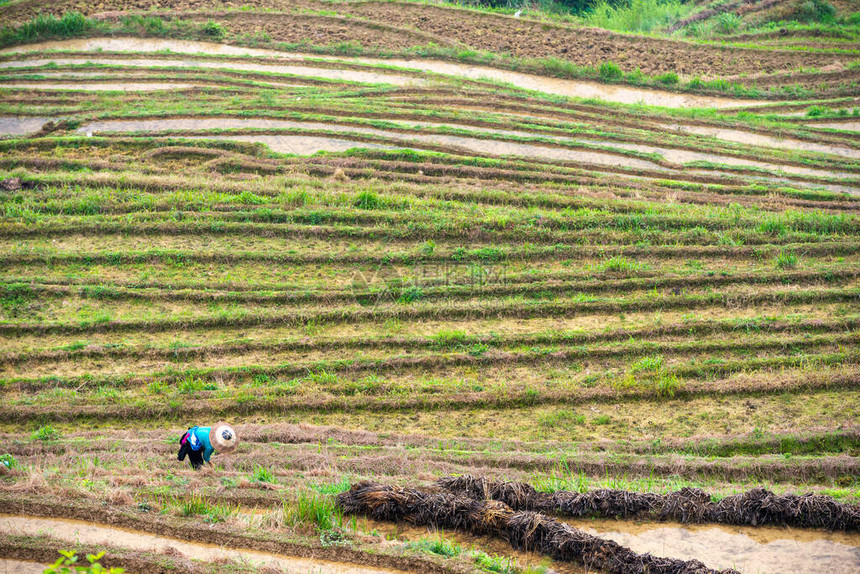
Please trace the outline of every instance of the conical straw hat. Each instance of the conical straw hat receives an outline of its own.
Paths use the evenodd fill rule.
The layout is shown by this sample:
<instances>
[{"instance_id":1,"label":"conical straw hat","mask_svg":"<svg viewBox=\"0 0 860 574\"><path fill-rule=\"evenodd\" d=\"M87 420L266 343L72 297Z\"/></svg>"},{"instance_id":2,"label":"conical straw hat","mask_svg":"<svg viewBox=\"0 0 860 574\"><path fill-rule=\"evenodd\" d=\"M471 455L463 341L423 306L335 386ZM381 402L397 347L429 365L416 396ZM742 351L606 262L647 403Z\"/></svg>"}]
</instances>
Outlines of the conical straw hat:
<instances>
[{"instance_id":1,"label":"conical straw hat","mask_svg":"<svg viewBox=\"0 0 860 574\"><path fill-rule=\"evenodd\" d=\"M235 430L227 423L222 421L217 423L210 428L209 438L211 443L216 452L230 452L234 450L238 443L238 438Z\"/></svg>"}]
</instances>

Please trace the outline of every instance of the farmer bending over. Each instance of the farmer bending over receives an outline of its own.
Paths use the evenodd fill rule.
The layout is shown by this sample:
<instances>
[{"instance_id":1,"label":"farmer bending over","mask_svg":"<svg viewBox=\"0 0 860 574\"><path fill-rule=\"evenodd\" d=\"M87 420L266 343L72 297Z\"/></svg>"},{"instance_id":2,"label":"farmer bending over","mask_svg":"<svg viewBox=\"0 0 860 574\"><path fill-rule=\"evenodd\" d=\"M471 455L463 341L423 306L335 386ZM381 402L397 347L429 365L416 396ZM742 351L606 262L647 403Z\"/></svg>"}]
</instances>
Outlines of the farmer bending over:
<instances>
[{"instance_id":1,"label":"farmer bending over","mask_svg":"<svg viewBox=\"0 0 860 574\"><path fill-rule=\"evenodd\" d=\"M180 437L180 448L178 454L178 460L183 461L187 455L192 467L196 470L202 467L204 462L211 465L210 458L216 448L223 452L232 452L236 447L238 440L235 430L228 423L220 422L211 427L191 427Z\"/></svg>"}]
</instances>

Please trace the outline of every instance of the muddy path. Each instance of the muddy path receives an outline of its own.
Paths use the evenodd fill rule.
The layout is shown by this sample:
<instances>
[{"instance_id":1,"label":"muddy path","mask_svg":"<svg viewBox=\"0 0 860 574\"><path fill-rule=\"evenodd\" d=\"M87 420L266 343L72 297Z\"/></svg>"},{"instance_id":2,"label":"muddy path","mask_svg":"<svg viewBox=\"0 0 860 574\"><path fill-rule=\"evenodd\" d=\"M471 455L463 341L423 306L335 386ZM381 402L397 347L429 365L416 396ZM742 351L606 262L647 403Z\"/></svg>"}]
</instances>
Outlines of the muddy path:
<instances>
[{"instance_id":1,"label":"muddy path","mask_svg":"<svg viewBox=\"0 0 860 574\"><path fill-rule=\"evenodd\" d=\"M91 545L110 545L135 550L148 550L205 562L219 562L238 560L260 567L274 568L286 574L380 574L400 571L353 565L322 560L301 558L262 552L248 549L235 549L217 545L183 541L179 539L156 535L145 532L78 520L55 518L41 518L28 516L0 514L0 534L37 536L46 535L62 540Z\"/></svg>"},{"instance_id":2,"label":"muddy path","mask_svg":"<svg viewBox=\"0 0 860 574\"><path fill-rule=\"evenodd\" d=\"M175 53L285 58L289 60L320 59L358 64L391 66L480 81L503 82L519 88L557 95L580 98L595 98L610 102L629 104L645 103L652 106L723 108L762 105L768 102L696 95L662 90L647 89L580 80L559 79L482 66L435 60L325 57L303 54L290 54L280 51L229 47L216 43L151 39L121 38L93 38L48 42L13 47L0 50L0 54L21 53L51 50L86 52L100 50L144 53L169 50ZM253 71L269 71L355 81L372 81L397 85L416 85L421 81L413 77L398 78L394 72L365 72L327 68L315 69L302 66L264 65L245 62L219 62L145 59L128 61L104 58L87 58L89 62L133 66L187 66L214 67ZM51 62L62 63L82 63L81 59L58 58L0 62L0 68L41 65ZM366 74L375 74L383 77L371 78Z\"/></svg>"}]
</instances>

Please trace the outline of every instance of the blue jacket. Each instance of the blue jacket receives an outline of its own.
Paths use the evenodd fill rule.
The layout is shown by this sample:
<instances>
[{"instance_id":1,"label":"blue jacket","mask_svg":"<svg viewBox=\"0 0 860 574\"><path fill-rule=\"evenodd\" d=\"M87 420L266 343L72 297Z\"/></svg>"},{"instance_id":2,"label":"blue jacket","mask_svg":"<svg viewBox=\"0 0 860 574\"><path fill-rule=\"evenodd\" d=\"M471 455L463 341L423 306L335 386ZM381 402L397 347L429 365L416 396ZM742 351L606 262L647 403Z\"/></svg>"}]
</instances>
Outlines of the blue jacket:
<instances>
[{"instance_id":1,"label":"blue jacket","mask_svg":"<svg viewBox=\"0 0 860 574\"><path fill-rule=\"evenodd\" d=\"M211 456L214 451L214 448L209 439L209 434L212 427L197 427L194 431L196 438L199 440L203 447L203 459L207 462L209 462Z\"/></svg>"}]
</instances>

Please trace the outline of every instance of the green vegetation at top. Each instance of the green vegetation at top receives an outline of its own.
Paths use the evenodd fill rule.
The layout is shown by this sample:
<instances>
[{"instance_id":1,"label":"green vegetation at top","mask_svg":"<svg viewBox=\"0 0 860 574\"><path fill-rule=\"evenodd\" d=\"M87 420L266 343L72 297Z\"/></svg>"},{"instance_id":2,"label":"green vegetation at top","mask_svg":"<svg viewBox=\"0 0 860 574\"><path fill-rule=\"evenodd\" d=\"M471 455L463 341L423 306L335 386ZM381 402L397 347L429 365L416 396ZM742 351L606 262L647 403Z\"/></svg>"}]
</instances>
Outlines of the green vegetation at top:
<instances>
[{"instance_id":1,"label":"green vegetation at top","mask_svg":"<svg viewBox=\"0 0 860 574\"><path fill-rule=\"evenodd\" d=\"M648 33L656 31L676 21L688 13L692 7L692 3L683 3L679 0L637 0L621 1L600 0L590 7L584 18L588 24L597 27L626 32L641 32Z\"/></svg>"}]
</instances>

